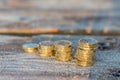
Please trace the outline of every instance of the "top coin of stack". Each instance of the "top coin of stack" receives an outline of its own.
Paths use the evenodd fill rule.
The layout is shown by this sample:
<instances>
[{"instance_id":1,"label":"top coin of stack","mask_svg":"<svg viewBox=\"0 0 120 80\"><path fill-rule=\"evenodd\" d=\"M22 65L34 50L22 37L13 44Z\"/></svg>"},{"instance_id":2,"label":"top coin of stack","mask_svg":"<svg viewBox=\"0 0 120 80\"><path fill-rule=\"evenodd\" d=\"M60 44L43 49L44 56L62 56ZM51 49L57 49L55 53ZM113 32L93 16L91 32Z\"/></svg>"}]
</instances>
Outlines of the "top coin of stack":
<instances>
[{"instance_id":1,"label":"top coin of stack","mask_svg":"<svg viewBox=\"0 0 120 80\"><path fill-rule=\"evenodd\" d=\"M57 60L64 61L70 61L72 58L72 51L73 53L72 48L72 42L71 42L67 40L58 40L60 41L56 41L55 44L55 56Z\"/></svg>"},{"instance_id":2,"label":"top coin of stack","mask_svg":"<svg viewBox=\"0 0 120 80\"><path fill-rule=\"evenodd\" d=\"M95 39L91 38L83 38L85 39L81 39L79 42L79 48L84 49L89 49L92 50L90 49L96 50L98 48L98 44L96 43L98 43Z\"/></svg>"},{"instance_id":3,"label":"top coin of stack","mask_svg":"<svg viewBox=\"0 0 120 80\"><path fill-rule=\"evenodd\" d=\"M38 47L39 54L38 52L39 56L44 57L50 57L54 56L54 46L53 42L49 41L43 41L39 43L39 49Z\"/></svg>"}]
</instances>

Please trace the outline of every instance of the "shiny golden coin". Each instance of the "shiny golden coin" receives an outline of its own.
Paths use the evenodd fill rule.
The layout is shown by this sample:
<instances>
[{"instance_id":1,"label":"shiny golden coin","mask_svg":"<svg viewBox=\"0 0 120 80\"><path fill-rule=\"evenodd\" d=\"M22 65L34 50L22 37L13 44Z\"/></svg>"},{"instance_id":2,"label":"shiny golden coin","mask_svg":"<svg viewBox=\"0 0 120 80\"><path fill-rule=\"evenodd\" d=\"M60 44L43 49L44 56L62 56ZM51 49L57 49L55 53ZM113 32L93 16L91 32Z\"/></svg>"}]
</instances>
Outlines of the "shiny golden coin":
<instances>
[{"instance_id":1,"label":"shiny golden coin","mask_svg":"<svg viewBox=\"0 0 120 80\"><path fill-rule=\"evenodd\" d=\"M85 39L81 39L79 42L79 47L83 49L97 49L98 45L98 44L97 40L96 40L92 38L83 38Z\"/></svg>"},{"instance_id":2,"label":"shiny golden coin","mask_svg":"<svg viewBox=\"0 0 120 80\"><path fill-rule=\"evenodd\" d=\"M96 56L94 55L79 55L81 56L77 55L76 56L76 57L83 58L92 58Z\"/></svg>"},{"instance_id":3,"label":"shiny golden coin","mask_svg":"<svg viewBox=\"0 0 120 80\"><path fill-rule=\"evenodd\" d=\"M77 52L76 56L85 57L90 56L88 57L97 56L94 54L90 54L82 53L78 54Z\"/></svg>"},{"instance_id":4,"label":"shiny golden coin","mask_svg":"<svg viewBox=\"0 0 120 80\"><path fill-rule=\"evenodd\" d=\"M68 48L72 46L72 42L67 40L60 40L55 42L55 47L60 48L67 48L68 46Z\"/></svg>"},{"instance_id":5,"label":"shiny golden coin","mask_svg":"<svg viewBox=\"0 0 120 80\"><path fill-rule=\"evenodd\" d=\"M53 50L54 49L54 45L52 41L41 41L39 44L39 49L40 49L44 50L43 49L47 50L51 50L52 49Z\"/></svg>"},{"instance_id":6,"label":"shiny golden coin","mask_svg":"<svg viewBox=\"0 0 120 80\"><path fill-rule=\"evenodd\" d=\"M65 57L69 56L72 56L72 53L65 53L63 54L57 53L55 54L60 56L58 57L62 57L67 56Z\"/></svg>"},{"instance_id":7,"label":"shiny golden coin","mask_svg":"<svg viewBox=\"0 0 120 80\"><path fill-rule=\"evenodd\" d=\"M81 41L80 40L79 46L83 46L87 48L93 48L97 47L98 44L97 43L92 45L93 44L84 43Z\"/></svg>"},{"instance_id":8,"label":"shiny golden coin","mask_svg":"<svg viewBox=\"0 0 120 80\"><path fill-rule=\"evenodd\" d=\"M77 48L78 51L87 52L93 52L93 53L97 51L95 50L86 50L81 48Z\"/></svg>"},{"instance_id":9,"label":"shiny golden coin","mask_svg":"<svg viewBox=\"0 0 120 80\"><path fill-rule=\"evenodd\" d=\"M32 43L26 43L28 44L24 44L22 47L25 52L29 53L33 53L38 51L38 44Z\"/></svg>"},{"instance_id":10,"label":"shiny golden coin","mask_svg":"<svg viewBox=\"0 0 120 80\"><path fill-rule=\"evenodd\" d=\"M76 55L95 55L95 51L87 51L77 50Z\"/></svg>"},{"instance_id":11,"label":"shiny golden coin","mask_svg":"<svg viewBox=\"0 0 120 80\"><path fill-rule=\"evenodd\" d=\"M45 51L41 51L41 53L39 50L38 55L41 57L50 57L54 56L54 51L49 52Z\"/></svg>"},{"instance_id":12,"label":"shiny golden coin","mask_svg":"<svg viewBox=\"0 0 120 80\"><path fill-rule=\"evenodd\" d=\"M92 38L83 38L85 39L81 39L79 42L84 44L85 45L92 46L96 46L97 42L98 44L97 40L96 40Z\"/></svg>"},{"instance_id":13,"label":"shiny golden coin","mask_svg":"<svg viewBox=\"0 0 120 80\"><path fill-rule=\"evenodd\" d=\"M62 54L59 52L55 52L57 55L62 56L72 55L72 53L62 53Z\"/></svg>"},{"instance_id":14,"label":"shiny golden coin","mask_svg":"<svg viewBox=\"0 0 120 80\"><path fill-rule=\"evenodd\" d=\"M72 60L72 53L62 53L62 54L59 52L58 51L55 55L55 58L58 60L64 61L68 61Z\"/></svg>"},{"instance_id":15,"label":"shiny golden coin","mask_svg":"<svg viewBox=\"0 0 120 80\"><path fill-rule=\"evenodd\" d=\"M56 60L65 62L70 61L71 61L71 58L66 58L68 59L64 58L59 58L61 57L57 58L56 59Z\"/></svg>"},{"instance_id":16,"label":"shiny golden coin","mask_svg":"<svg viewBox=\"0 0 120 80\"><path fill-rule=\"evenodd\" d=\"M93 47L82 45L84 44L80 44L78 47L81 49L86 50L97 50L98 48L98 46Z\"/></svg>"},{"instance_id":17,"label":"shiny golden coin","mask_svg":"<svg viewBox=\"0 0 120 80\"><path fill-rule=\"evenodd\" d=\"M65 55L72 54L74 52L72 51L55 51L56 55L58 52L58 54Z\"/></svg>"},{"instance_id":18,"label":"shiny golden coin","mask_svg":"<svg viewBox=\"0 0 120 80\"><path fill-rule=\"evenodd\" d=\"M62 56L56 55L56 60L63 61L67 62L65 61L71 61L72 60L72 56L68 55L70 56Z\"/></svg>"},{"instance_id":19,"label":"shiny golden coin","mask_svg":"<svg viewBox=\"0 0 120 80\"><path fill-rule=\"evenodd\" d=\"M76 60L76 64L79 66L84 67L89 67L94 65L94 61L92 62L87 62Z\"/></svg>"},{"instance_id":20,"label":"shiny golden coin","mask_svg":"<svg viewBox=\"0 0 120 80\"><path fill-rule=\"evenodd\" d=\"M76 57L76 60L78 60L82 62L94 62L95 60L95 58L80 58Z\"/></svg>"},{"instance_id":21,"label":"shiny golden coin","mask_svg":"<svg viewBox=\"0 0 120 80\"><path fill-rule=\"evenodd\" d=\"M77 55L76 59L78 59L82 61L92 61L96 59L96 57L78 57Z\"/></svg>"},{"instance_id":22,"label":"shiny golden coin","mask_svg":"<svg viewBox=\"0 0 120 80\"><path fill-rule=\"evenodd\" d=\"M38 49L39 52L49 52L47 53L52 52L55 50L51 49L47 49L49 50L45 49L47 50L43 49Z\"/></svg>"},{"instance_id":23,"label":"shiny golden coin","mask_svg":"<svg viewBox=\"0 0 120 80\"><path fill-rule=\"evenodd\" d=\"M84 54L76 54L76 57L81 57L79 58L83 57L88 58L97 56L94 54L86 54L82 53Z\"/></svg>"},{"instance_id":24,"label":"shiny golden coin","mask_svg":"<svg viewBox=\"0 0 120 80\"><path fill-rule=\"evenodd\" d=\"M83 67L90 67L94 65L94 63L91 63L79 62L80 61L76 62L77 65Z\"/></svg>"},{"instance_id":25,"label":"shiny golden coin","mask_svg":"<svg viewBox=\"0 0 120 80\"><path fill-rule=\"evenodd\" d=\"M63 50L68 49L72 49L72 45L70 46L63 46L55 45L55 49L65 49Z\"/></svg>"},{"instance_id":26,"label":"shiny golden coin","mask_svg":"<svg viewBox=\"0 0 120 80\"><path fill-rule=\"evenodd\" d=\"M55 55L56 59L58 59L62 61L68 61L72 59L72 53L62 53L62 54L59 52L58 51Z\"/></svg>"},{"instance_id":27,"label":"shiny golden coin","mask_svg":"<svg viewBox=\"0 0 120 80\"><path fill-rule=\"evenodd\" d=\"M95 60L81 60L78 58L76 58L76 61L85 62L95 62Z\"/></svg>"},{"instance_id":28,"label":"shiny golden coin","mask_svg":"<svg viewBox=\"0 0 120 80\"><path fill-rule=\"evenodd\" d=\"M72 51L74 50L71 48L55 48L55 51L67 52Z\"/></svg>"},{"instance_id":29,"label":"shiny golden coin","mask_svg":"<svg viewBox=\"0 0 120 80\"><path fill-rule=\"evenodd\" d=\"M39 53L37 54L41 57L52 57L54 55L52 51L51 53L47 54L49 53Z\"/></svg>"},{"instance_id":30,"label":"shiny golden coin","mask_svg":"<svg viewBox=\"0 0 120 80\"><path fill-rule=\"evenodd\" d=\"M96 57L96 54L95 53L91 54L81 53L78 52L76 55L76 57L85 57L87 58L92 57Z\"/></svg>"}]
</instances>

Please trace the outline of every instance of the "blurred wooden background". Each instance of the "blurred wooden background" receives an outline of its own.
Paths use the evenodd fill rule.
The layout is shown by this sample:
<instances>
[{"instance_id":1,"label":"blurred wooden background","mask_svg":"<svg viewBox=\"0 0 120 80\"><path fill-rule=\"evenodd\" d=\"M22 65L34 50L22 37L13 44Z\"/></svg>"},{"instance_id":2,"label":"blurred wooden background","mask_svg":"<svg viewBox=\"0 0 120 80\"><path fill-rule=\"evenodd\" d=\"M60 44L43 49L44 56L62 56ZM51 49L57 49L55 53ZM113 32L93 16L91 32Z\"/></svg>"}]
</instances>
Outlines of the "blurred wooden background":
<instances>
[{"instance_id":1,"label":"blurred wooden background","mask_svg":"<svg viewBox=\"0 0 120 80\"><path fill-rule=\"evenodd\" d=\"M72 34L107 34L111 35L116 34L114 35L120 34L120 30L119 26L120 26L119 22L120 18L120 7L119 5L120 1L118 0L68 0L60 0L62 1L56 0L12 0L0 0L0 33L17 34L33 34L50 33L61 34L59 33Z\"/></svg>"}]
</instances>

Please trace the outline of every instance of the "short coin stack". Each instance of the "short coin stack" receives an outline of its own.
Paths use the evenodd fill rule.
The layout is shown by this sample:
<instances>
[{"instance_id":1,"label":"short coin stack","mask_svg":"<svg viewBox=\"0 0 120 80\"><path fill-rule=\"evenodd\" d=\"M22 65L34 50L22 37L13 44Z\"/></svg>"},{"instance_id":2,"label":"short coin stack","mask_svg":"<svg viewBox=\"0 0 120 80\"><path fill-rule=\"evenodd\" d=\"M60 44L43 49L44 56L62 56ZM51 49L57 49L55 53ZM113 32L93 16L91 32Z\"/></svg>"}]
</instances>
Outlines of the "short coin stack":
<instances>
[{"instance_id":1,"label":"short coin stack","mask_svg":"<svg viewBox=\"0 0 120 80\"><path fill-rule=\"evenodd\" d=\"M83 67L88 67L93 65L95 61L95 53L98 47L97 42L95 39L91 38L83 38L85 39L81 39L79 42L78 49L77 47L76 60L76 64Z\"/></svg>"},{"instance_id":2,"label":"short coin stack","mask_svg":"<svg viewBox=\"0 0 120 80\"><path fill-rule=\"evenodd\" d=\"M54 56L54 46L53 42L49 41L41 41L39 44L38 51L38 55L41 57L50 57Z\"/></svg>"},{"instance_id":3,"label":"short coin stack","mask_svg":"<svg viewBox=\"0 0 120 80\"><path fill-rule=\"evenodd\" d=\"M72 51L73 53L72 48L72 42L67 40L58 40L60 41L56 41L55 44L55 56L57 60L62 61L68 61L72 60Z\"/></svg>"}]
</instances>

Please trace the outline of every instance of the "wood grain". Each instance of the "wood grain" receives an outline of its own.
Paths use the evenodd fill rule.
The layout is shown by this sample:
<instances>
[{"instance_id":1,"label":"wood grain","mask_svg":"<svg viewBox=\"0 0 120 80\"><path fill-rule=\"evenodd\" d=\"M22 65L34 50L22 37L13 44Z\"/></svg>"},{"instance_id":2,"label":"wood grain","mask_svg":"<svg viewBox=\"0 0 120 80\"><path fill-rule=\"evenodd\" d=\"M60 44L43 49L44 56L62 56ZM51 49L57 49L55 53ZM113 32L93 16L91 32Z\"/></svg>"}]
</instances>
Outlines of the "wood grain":
<instances>
[{"instance_id":1,"label":"wood grain","mask_svg":"<svg viewBox=\"0 0 120 80\"><path fill-rule=\"evenodd\" d=\"M69 0L71 1L64 0L58 1L60 0L44 0L46 1L40 0L0 0L0 33L3 34L45 34L43 33L66 34L102 34L104 35L109 34L113 35L114 34L120 34L119 21L120 17L119 10L120 6L118 4L120 3L119 0L114 1L110 0L74 0ZM60 3L62 5L57 5Z\"/></svg>"},{"instance_id":2,"label":"wood grain","mask_svg":"<svg viewBox=\"0 0 120 80\"><path fill-rule=\"evenodd\" d=\"M26 37L8 36L4 36L0 35L1 38L0 41L0 80L10 80L8 79L14 80L18 79L19 80L38 80L42 79L47 80L65 80L63 79L77 80L81 79L82 80L86 79L91 80L104 80L104 79L108 80L112 80L112 79L108 73L108 70L112 68L119 68L119 59L120 53L118 48L116 48L111 50L99 51L99 49L96 53L96 61L94 65L94 66L88 68L76 66L75 61L76 60L74 60L70 62L61 62L54 59L54 57L52 58L41 58L34 53L32 54L24 53L21 47L24 43L32 42L37 43L44 40L50 40L54 41L63 39L67 39L73 42L74 51L74 55L75 53L77 45L79 39L85 37L92 37L100 41L105 38L107 37L105 36L79 36L61 35L41 35L30 37ZM120 37L118 36L117 37L119 42ZM115 79L116 79L116 77L112 77ZM117 42L118 44L120 43L118 42ZM108 36L111 37L113 36Z\"/></svg>"}]
</instances>

